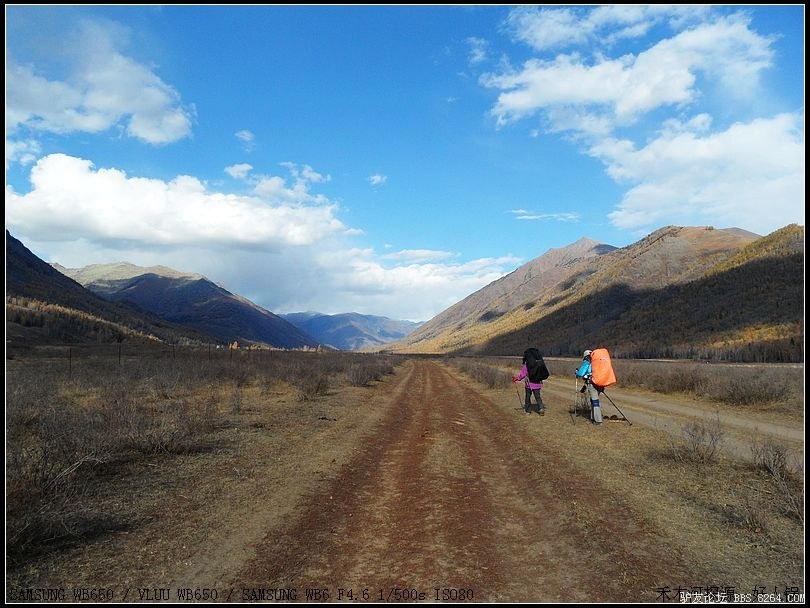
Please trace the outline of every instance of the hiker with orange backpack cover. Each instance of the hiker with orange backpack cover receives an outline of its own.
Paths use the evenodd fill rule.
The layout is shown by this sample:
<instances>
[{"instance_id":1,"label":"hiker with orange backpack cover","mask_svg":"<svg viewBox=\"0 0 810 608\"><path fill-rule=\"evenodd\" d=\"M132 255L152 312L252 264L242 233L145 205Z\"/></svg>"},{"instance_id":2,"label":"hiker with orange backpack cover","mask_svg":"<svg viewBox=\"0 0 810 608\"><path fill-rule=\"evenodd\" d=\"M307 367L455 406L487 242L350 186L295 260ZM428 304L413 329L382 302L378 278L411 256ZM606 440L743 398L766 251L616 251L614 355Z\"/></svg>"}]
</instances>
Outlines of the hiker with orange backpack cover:
<instances>
[{"instance_id":1,"label":"hiker with orange backpack cover","mask_svg":"<svg viewBox=\"0 0 810 608\"><path fill-rule=\"evenodd\" d=\"M584 379L583 392L587 390L592 406L592 419L595 424L602 424L602 417L599 396L604 387L597 386L592 381L592 369L591 358L592 350L586 349L583 353L583 361L580 367L575 372L576 377Z\"/></svg>"}]
</instances>

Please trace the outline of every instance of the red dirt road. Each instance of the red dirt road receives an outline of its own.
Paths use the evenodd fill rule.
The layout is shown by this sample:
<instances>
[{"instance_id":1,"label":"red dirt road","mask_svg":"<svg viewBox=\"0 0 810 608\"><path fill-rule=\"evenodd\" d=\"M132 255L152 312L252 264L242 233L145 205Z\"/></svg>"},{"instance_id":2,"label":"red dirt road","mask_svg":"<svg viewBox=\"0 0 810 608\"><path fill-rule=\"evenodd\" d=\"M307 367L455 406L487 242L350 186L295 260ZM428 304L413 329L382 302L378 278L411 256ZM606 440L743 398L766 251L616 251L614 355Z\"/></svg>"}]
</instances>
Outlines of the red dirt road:
<instances>
[{"instance_id":1,"label":"red dirt road","mask_svg":"<svg viewBox=\"0 0 810 608\"><path fill-rule=\"evenodd\" d=\"M398 599L504 601L655 601L658 588L683 580L699 580L700 573L685 571L678 547L668 546L645 517L620 496L607 490L596 478L543 445L531 427L550 423L548 416L506 415L484 396L433 361L418 359L391 389L387 410L375 430L357 442L361 447L325 488L308 497L284 524L270 531L254 548L255 554L231 582L235 589L296 589L298 600L304 600L304 589L326 589L330 600L340 599L337 589L351 590L354 600L385 601Z\"/></svg>"}]
</instances>

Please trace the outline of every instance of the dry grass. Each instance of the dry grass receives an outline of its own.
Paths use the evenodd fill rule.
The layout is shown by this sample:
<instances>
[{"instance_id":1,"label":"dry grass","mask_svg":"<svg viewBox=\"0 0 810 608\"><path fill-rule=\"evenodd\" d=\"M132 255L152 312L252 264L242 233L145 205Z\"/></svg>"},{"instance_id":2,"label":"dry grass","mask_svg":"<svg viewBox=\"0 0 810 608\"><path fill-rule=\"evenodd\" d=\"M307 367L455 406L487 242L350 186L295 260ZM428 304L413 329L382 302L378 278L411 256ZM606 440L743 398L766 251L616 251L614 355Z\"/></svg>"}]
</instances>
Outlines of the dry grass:
<instances>
[{"instance_id":1,"label":"dry grass","mask_svg":"<svg viewBox=\"0 0 810 608\"><path fill-rule=\"evenodd\" d=\"M512 374L500 367L495 366L488 363L468 358L451 358L450 361L455 368L488 388L493 388L502 387L511 383ZM520 365L518 366L514 373L518 373Z\"/></svg>"},{"instance_id":2,"label":"dry grass","mask_svg":"<svg viewBox=\"0 0 810 608\"><path fill-rule=\"evenodd\" d=\"M723 587L730 586L745 594L762 585L768 588L803 585L804 545L803 513L804 493L803 475L782 464L791 459L777 446L754 446L762 454L759 465L732 459L723 449L724 429L714 422L688 428L674 443L658 430L620 423L607 423L598 429L569 415L570 403L546 397L547 413L542 422L532 427L541 442L560 453L562 457L590 471L596 484L618 493L634 504L638 525L662 539L662 544L672 544L681 548L683 554L680 559L705 573L706 579L698 581L661 581L672 588L713 585ZM502 386L485 392L508 415L514 415L514 394L510 387ZM572 361L552 361L556 366L552 373L572 374ZM515 360L490 359L494 367L515 368Z\"/></svg>"},{"instance_id":3,"label":"dry grass","mask_svg":"<svg viewBox=\"0 0 810 608\"><path fill-rule=\"evenodd\" d=\"M313 401L324 397L329 389L347 385L349 369L362 376L364 386L392 371L399 358L341 353L266 352L261 355L242 353L209 360L206 352L189 352L170 358L156 351L143 351L138 358L128 357L119 366L117 357L76 357L67 366L46 358L17 358L7 365L6 515L7 519L7 556L18 563L42 551L77 542L123 525L126 520L91 506L91 498L108 479L119 477L132 465L157 457L164 459L207 450L217 443L217 434L229 416L240 416L246 409L249 391L267 396L279 387L292 385L299 400Z\"/></svg>"}]
</instances>

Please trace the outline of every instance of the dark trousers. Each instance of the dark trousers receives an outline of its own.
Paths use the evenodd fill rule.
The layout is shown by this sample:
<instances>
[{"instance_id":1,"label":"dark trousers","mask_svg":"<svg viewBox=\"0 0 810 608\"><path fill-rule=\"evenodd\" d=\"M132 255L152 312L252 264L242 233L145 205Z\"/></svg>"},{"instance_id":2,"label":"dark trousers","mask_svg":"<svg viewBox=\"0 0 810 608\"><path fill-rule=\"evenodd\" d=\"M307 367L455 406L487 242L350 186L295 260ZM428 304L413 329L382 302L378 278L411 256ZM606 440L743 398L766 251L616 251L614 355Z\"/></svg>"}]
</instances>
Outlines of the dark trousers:
<instances>
[{"instance_id":1,"label":"dark trousers","mask_svg":"<svg viewBox=\"0 0 810 608\"><path fill-rule=\"evenodd\" d=\"M527 386L525 389L525 412L532 412L531 401L531 395L534 394L536 402L536 407L535 411L540 412L544 410L544 404L542 400L541 393L541 389L532 389Z\"/></svg>"}]
</instances>

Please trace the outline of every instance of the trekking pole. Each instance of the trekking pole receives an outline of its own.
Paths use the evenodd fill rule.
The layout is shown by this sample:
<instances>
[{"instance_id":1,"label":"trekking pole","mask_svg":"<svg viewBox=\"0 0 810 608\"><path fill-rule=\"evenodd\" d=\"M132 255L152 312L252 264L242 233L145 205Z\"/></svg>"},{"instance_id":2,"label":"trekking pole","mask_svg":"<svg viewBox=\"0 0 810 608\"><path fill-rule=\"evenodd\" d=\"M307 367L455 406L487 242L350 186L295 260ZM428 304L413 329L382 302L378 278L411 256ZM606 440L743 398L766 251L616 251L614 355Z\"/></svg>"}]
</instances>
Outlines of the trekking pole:
<instances>
[{"instance_id":1,"label":"trekking pole","mask_svg":"<svg viewBox=\"0 0 810 608\"><path fill-rule=\"evenodd\" d=\"M632 422L627 419L625 415L623 413L618 407L609 395L603 390L602 392L619 412L628 423L632 426Z\"/></svg>"},{"instance_id":2,"label":"trekking pole","mask_svg":"<svg viewBox=\"0 0 810 608\"><path fill-rule=\"evenodd\" d=\"M514 385L516 389L516 392L520 407L520 409L524 409L524 405L520 397L520 392L516 382L513 382Z\"/></svg>"},{"instance_id":3,"label":"trekking pole","mask_svg":"<svg viewBox=\"0 0 810 608\"><path fill-rule=\"evenodd\" d=\"M578 380L575 375L575 389L573 405L572 409L570 410L571 414L572 423L575 424L575 418L578 414Z\"/></svg>"}]
</instances>

